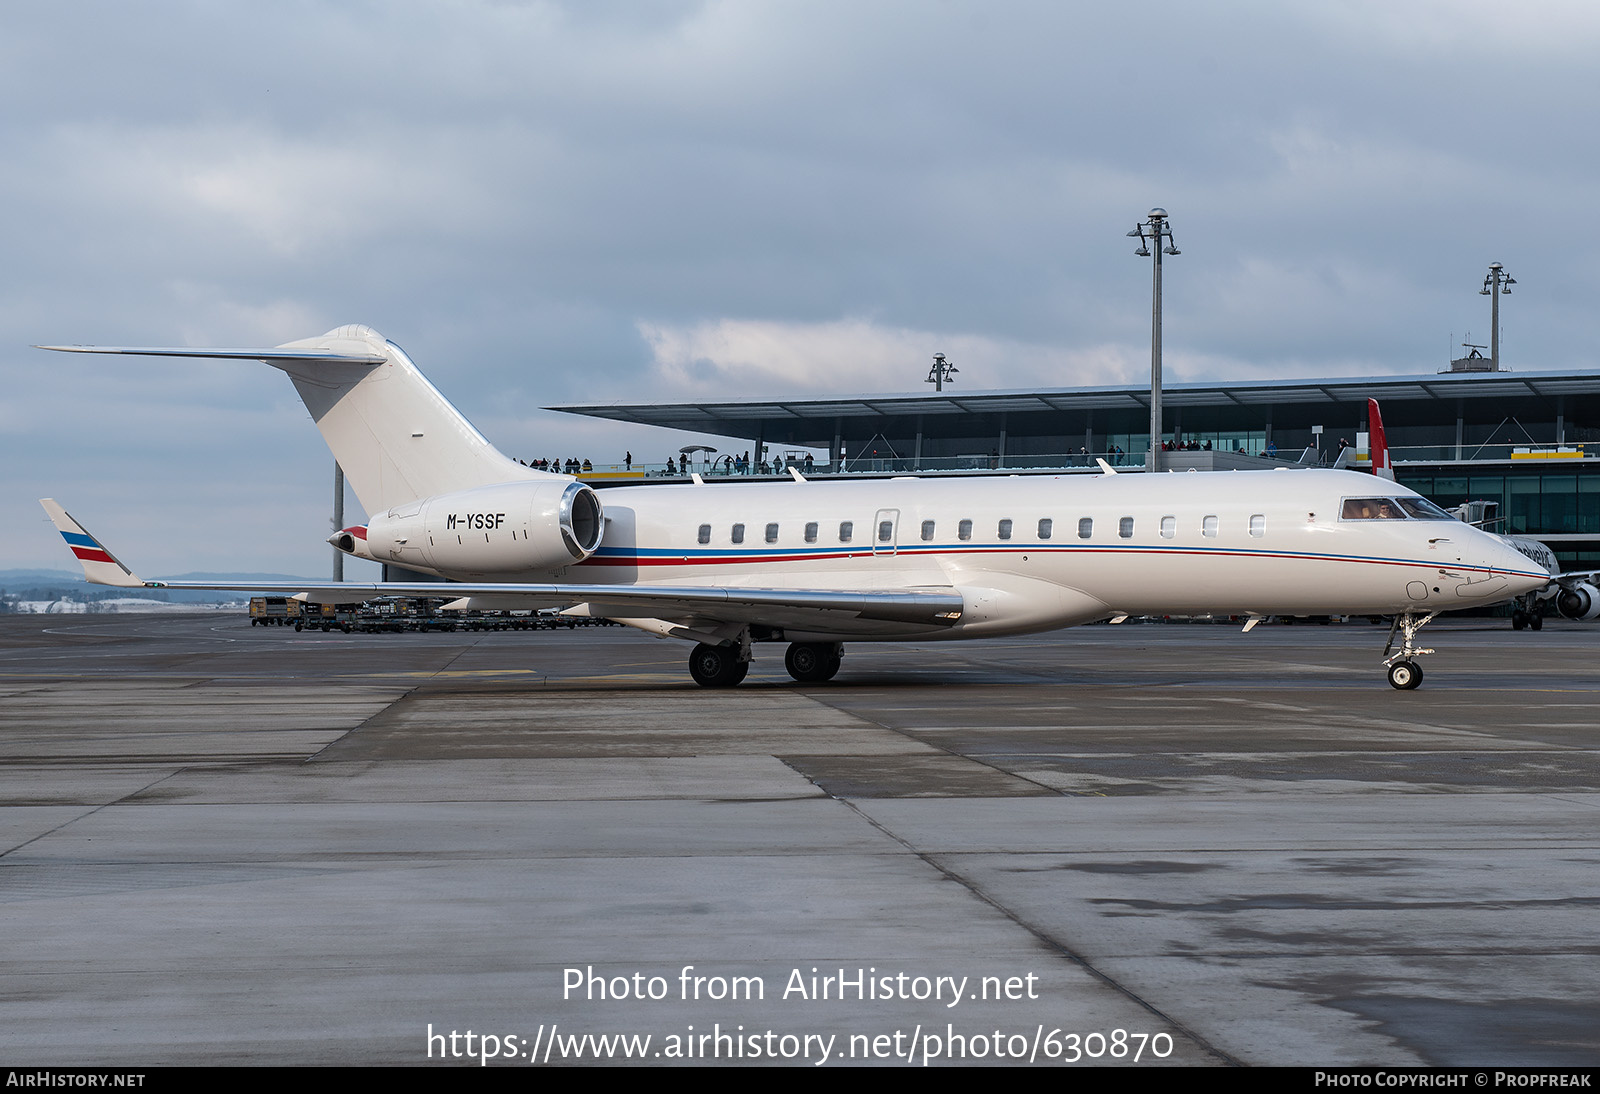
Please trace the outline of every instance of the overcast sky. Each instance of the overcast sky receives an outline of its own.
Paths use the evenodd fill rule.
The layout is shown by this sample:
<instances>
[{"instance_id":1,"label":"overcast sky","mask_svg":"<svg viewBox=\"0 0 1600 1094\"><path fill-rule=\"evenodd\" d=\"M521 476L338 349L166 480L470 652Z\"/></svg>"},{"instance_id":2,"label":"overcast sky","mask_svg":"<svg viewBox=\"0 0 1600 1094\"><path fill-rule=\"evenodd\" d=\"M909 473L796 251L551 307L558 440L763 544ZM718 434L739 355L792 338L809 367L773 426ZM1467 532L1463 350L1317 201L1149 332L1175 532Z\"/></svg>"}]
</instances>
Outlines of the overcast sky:
<instances>
[{"instance_id":1,"label":"overcast sky","mask_svg":"<svg viewBox=\"0 0 1600 1094\"><path fill-rule=\"evenodd\" d=\"M72 566L34 499L53 495L144 575L227 569L326 574L332 461L286 379L265 365L80 357L30 350L32 343L271 345L360 321L394 339L489 438L512 456L661 459L691 437L541 412L549 403L921 390L931 353L947 352L965 389L1135 382L1148 371L1149 267L1124 234L1154 204L1169 209L1182 255L1167 264L1165 354L1171 380L1434 372L1467 335L1488 342L1488 300L1476 294L1489 261L1502 260L1519 284L1502 309L1503 360L1519 370L1592 367L1597 279L1589 205L1600 170L1600 5L1526 2L1121 3L487 3L70 3L0 6L1 221L0 568Z\"/></svg>"}]
</instances>

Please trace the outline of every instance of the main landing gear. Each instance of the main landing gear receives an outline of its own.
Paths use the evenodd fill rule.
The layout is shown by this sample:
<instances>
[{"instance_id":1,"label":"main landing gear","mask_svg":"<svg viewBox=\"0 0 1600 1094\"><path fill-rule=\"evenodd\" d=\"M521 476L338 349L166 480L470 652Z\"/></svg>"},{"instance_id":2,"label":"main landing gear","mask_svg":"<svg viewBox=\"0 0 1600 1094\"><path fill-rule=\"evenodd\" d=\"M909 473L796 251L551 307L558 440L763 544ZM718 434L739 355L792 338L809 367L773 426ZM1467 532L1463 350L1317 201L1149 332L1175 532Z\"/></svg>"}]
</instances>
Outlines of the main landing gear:
<instances>
[{"instance_id":1,"label":"main landing gear","mask_svg":"<svg viewBox=\"0 0 1600 1094\"><path fill-rule=\"evenodd\" d=\"M1423 677L1422 669L1413 658L1421 655L1434 653L1434 649L1417 647L1414 643L1417 632L1435 617L1436 613L1428 613L1418 618L1415 613L1408 611L1395 617L1384 652L1385 659L1382 663L1386 667L1389 681L1392 687L1401 690L1413 690L1421 684ZM1403 634L1402 648L1390 657L1390 650L1394 647L1397 631Z\"/></svg>"},{"instance_id":2,"label":"main landing gear","mask_svg":"<svg viewBox=\"0 0 1600 1094\"><path fill-rule=\"evenodd\" d=\"M696 646L689 659L690 672L696 683L703 687L732 687L741 682L747 674L750 662L747 642L740 645L715 646L703 643Z\"/></svg>"},{"instance_id":3,"label":"main landing gear","mask_svg":"<svg viewBox=\"0 0 1600 1094\"><path fill-rule=\"evenodd\" d=\"M832 679L840 669L842 657L842 645L837 643L792 643L785 654L785 667L792 678L801 683L820 683Z\"/></svg>"},{"instance_id":4,"label":"main landing gear","mask_svg":"<svg viewBox=\"0 0 1600 1094\"><path fill-rule=\"evenodd\" d=\"M701 687L732 687L745 680L750 664L750 645L747 637L742 636L739 642L722 645L700 644L695 647L689 658L690 674ZM838 643L791 643L785 657L785 668L795 680L802 683L821 683L831 679L838 673L842 659L842 645Z\"/></svg>"}]
</instances>

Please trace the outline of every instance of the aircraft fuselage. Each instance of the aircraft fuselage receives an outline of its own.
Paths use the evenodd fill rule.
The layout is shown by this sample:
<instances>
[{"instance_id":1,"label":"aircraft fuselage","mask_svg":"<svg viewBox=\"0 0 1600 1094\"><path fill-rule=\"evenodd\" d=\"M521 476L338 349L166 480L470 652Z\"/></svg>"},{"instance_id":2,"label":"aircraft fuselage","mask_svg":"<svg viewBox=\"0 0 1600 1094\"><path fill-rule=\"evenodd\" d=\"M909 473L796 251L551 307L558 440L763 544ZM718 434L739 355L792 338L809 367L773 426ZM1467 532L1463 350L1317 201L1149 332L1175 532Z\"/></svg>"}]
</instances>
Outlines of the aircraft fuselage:
<instances>
[{"instance_id":1,"label":"aircraft fuselage","mask_svg":"<svg viewBox=\"0 0 1600 1094\"><path fill-rule=\"evenodd\" d=\"M867 627L806 637L972 637L1064 627L1116 614L1385 614L1447 610L1496 602L1546 577L1499 538L1450 520L1344 519L1348 498L1415 497L1411 491L1369 475L1340 471L1287 471L1037 476L740 483L613 488L603 492L605 526L597 551L583 559L519 567L519 544L532 551L539 507L518 500L536 484L487 488L501 499L486 510L447 506L449 518L422 529L413 517L376 516L368 527L367 549L376 557L468 582L495 580L876 590L949 586L961 589L969 607L954 627Z\"/></svg>"}]
</instances>

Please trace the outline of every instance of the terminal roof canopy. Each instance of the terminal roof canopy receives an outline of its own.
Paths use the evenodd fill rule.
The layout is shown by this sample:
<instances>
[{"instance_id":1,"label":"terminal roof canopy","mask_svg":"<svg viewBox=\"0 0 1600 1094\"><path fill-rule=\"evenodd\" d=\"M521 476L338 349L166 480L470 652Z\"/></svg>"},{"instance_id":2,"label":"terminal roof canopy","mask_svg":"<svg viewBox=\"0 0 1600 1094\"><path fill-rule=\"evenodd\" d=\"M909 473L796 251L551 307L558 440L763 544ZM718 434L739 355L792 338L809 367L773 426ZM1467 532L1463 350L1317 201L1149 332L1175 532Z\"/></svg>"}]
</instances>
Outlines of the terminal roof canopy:
<instances>
[{"instance_id":1,"label":"terminal roof canopy","mask_svg":"<svg viewBox=\"0 0 1600 1094\"><path fill-rule=\"evenodd\" d=\"M876 435L958 439L981 436L1002 427L1019 439L1026 434L1145 433L1148 428L1149 386L1129 386L871 395L818 398L706 401L666 404L568 404L546 409L640 424L648 424L709 434L825 448L837 438L856 439ZM1367 398L1379 399L1387 425L1441 425L1460 416L1474 422L1515 416L1545 421L1562 412L1568 420L1600 425L1600 370L1554 372L1436 374L1413 376L1166 384L1162 390L1169 430L1179 414L1185 428L1259 430L1269 415L1275 431L1295 431L1320 423L1330 429L1351 429L1363 417Z\"/></svg>"}]
</instances>

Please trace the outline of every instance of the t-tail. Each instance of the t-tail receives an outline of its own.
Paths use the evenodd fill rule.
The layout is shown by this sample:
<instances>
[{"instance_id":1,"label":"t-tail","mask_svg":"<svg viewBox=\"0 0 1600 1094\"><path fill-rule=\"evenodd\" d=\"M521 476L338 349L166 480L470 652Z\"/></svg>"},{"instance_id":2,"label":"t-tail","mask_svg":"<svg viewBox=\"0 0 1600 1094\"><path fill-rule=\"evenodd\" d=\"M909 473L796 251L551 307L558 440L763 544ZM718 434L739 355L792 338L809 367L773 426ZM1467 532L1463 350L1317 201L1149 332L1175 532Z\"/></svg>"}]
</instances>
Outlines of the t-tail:
<instances>
[{"instance_id":1,"label":"t-tail","mask_svg":"<svg viewBox=\"0 0 1600 1094\"><path fill-rule=\"evenodd\" d=\"M264 349L205 349L141 347L46 346L40 348L72 352L260 360L287 373L364 508L372 515L431 496L506 482L569 478L537 471L503 455L431 385L400 347L365 325L339 326L325 335Z\"/></svg>"}]
</instances>

